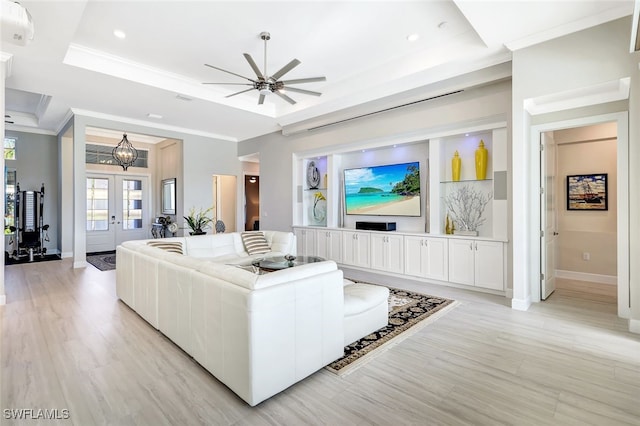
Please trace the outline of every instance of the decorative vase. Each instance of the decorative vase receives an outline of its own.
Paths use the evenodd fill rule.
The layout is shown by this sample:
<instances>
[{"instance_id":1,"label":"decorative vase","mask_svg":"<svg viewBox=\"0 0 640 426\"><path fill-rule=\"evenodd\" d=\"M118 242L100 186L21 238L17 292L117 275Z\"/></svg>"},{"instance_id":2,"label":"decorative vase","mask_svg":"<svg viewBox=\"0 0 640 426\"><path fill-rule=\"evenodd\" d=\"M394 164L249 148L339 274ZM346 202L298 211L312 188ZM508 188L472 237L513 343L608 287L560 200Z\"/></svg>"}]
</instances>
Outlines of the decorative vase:
<instances>
[{"instance_id":1,"label":"decorative vase","mask_svg":"<svg viewBox=\"0 0 640 426\"><path fill-rule=\"evenodd\" d=\"M452 159L452 180L455 181L459 181L460 179L461 165L461 159L460 159L458 151L456 150Z\"/></svg>"},{"instance_id":2,"label":"decorative vase","mask_svg":"<svg viewBox=\"0 0 640 426\"><path fill-rule=\"evenodd\" d=\"M476 179L479 180L484 180L486 177L487 166L488 156L488 150L485 148L483 140L480 140L479 146L475 152L475 157Z\"/></svg>"},{"instance_id":3,"label":"decorative vase","mask_svg":"<svg viewBox=\"0 0 640 426\"><path fill-rule=\"evenodd\" d=\"M445 226L445 234L452 234L451 226L451 222L450 222L448 214L446 215Z\"/></svg>"},{"instance_id":4,"label":"decorative vase","mask_svg":"<svg viewBox=\"0 0 640 426\"><path fill-rule=\"evenodd\" d=\"M205 235L206 233L206 232L200 229L198 229L194 231L188 233L192 236L201 235Z\"/></svg>"}]
</instances>

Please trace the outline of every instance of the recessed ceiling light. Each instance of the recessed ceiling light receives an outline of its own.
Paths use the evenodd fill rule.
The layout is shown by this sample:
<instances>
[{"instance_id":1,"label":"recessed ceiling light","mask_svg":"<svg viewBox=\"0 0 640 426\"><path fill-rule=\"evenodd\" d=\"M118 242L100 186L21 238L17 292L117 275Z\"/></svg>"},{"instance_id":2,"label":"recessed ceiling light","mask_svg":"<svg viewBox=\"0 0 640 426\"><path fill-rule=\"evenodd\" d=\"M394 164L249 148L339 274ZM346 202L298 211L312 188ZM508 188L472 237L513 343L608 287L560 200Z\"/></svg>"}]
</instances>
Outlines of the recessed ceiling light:
<instances>
[{"instance_id":1,"label":"recessed ceiling light","mask_svg":"<svg viewBox=\"0 0 640 426\"><path fill-rule=\"evenodd\" d=\"M410 42L413 42L419 39L419 34L415 33L409 35L405 38Z\"/></svg>"},{"instance_id":2,"label":"recessed ceiling light","mask_svg":"<svg viewBox=\"0 0 640 426\"><path fill-rule=\"evenodd\" d=\"M125 39L126 38L126 34L124 31L117 29L116 28L113 32L114 36L121 39Z\"/></svg>"},{"instance_id":3,"label":"recessed ceiling light","mask_svg":"<svg viewBox=\"0 0 640 426\"><path fill-rule=\"evenodd\" d=\"M161 115L153 113L148 113L147 116L149 118L158 119L162 119L163 117Z\"/></svg>"}]
</instances>

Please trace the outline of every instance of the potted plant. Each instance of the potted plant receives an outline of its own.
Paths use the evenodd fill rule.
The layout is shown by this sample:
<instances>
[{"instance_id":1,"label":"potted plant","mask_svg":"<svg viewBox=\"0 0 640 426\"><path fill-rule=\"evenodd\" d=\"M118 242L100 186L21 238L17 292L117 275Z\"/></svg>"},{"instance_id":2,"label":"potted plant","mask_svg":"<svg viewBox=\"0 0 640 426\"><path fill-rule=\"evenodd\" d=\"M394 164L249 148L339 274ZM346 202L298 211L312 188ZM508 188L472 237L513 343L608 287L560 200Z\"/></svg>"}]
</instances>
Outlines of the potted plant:
<instances>
[{"instance_id":1,"label":"potted plant","mask_svg":"<svg viewBox=\"0 0 640 426\"><path fill-rule=\"evenodd\" d=\"M206 230L214 220L211 217L207 216L213 209L213 207L204 210L201 208L197 211L193 206L189 211L188 216L183 216L186 221L188 226L191 230L190 235L201 235L206 234L205 228Z\"/></svg>"}]
</instances>

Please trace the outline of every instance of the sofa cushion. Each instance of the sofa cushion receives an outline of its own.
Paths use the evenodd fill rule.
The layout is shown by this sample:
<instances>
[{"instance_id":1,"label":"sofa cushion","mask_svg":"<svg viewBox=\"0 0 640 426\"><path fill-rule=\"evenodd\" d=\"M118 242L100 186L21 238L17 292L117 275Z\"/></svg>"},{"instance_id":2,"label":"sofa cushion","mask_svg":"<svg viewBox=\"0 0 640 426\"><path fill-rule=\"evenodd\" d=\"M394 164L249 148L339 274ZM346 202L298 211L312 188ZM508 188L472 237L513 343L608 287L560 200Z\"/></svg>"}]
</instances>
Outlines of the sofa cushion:
<instances>
[{"instance_id":1,"label":"sofa cushion","mask_svg":"<svg viewBox=\"0 0 640 426\"><path fill-rule=\"evenodd\" d=\"M354 283L349 285L344 286L344 313L345 317L360 314L373 308L381 304L386 304L389 296L389 289L386 287L375 285L360 283Z\"/></svg>"},{"instance_id":2,"label":"sofa cushion","mask_svg":"<svg viewBox=\"0 0 640 426\"><path fill-rule=\"evenodd\" d=\"M186 255L199 258L211 259L217 257L233 254L238 254L235 242L234 235L230 233L231 234L222 234L195 236L186 238Z\"/></svg>"},{"instance_id":3,"label":"sofa cushion","mask_svg":"<svg viewBox=\"0 0 640 426\"><path fill-rule=\"evenodd\" d=\"M148 246L156 247L170 252L179 254L183 254L183 247L181 242L176 242L157 240L147 241Z\"/></svg>"},{"instance_id":4,"label":"sofa cushion","mask_svg":"<svg viewBox=\"0 0 640 426\"><path fill-rule=\"evenodd\" d=\"M244 245L247 252L250 255L262 254L269 253L271 250L263 233L258 231L259 232L244 232L241 234Z\"/></svg>"}]
</instances>

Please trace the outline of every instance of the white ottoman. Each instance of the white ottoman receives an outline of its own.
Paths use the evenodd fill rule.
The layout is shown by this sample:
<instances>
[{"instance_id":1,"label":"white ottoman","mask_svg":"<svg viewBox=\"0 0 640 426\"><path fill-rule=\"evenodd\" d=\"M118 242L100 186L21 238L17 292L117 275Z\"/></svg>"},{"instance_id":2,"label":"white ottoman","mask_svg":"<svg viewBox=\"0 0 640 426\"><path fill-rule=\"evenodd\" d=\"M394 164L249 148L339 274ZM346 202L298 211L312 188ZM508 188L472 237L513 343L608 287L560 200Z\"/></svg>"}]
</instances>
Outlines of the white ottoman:
<instances>
[{"instance_id":1,"label":"white ottoman","mask_svg":"<svg viewBox=\"0 0 640 426\"><path fill-rule=\"evenodd\" d=\"M382 286L359 283L354 283L345 279L344 286L344 342L345 346L379 329L388 325L388 303L389 289Z\"/></svg>"}]
</instances>

